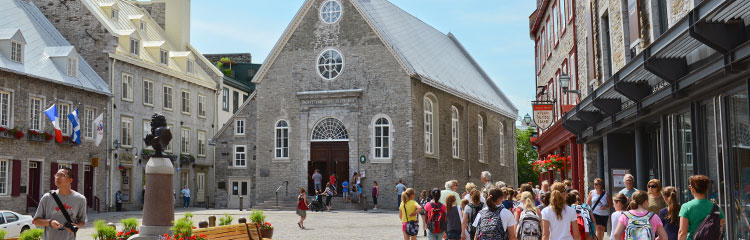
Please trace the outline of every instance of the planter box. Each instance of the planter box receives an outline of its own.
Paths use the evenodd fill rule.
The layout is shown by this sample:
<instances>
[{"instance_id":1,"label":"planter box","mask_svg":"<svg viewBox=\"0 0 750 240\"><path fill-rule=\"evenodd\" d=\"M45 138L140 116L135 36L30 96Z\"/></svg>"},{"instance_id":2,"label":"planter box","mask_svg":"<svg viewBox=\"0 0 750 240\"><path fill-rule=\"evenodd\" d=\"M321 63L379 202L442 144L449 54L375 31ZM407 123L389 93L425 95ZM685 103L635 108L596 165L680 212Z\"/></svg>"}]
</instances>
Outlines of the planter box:
<instances>
[{"instance_id":1,"label":"planter box","mask_svg":"<svg viewBox=\"0 0 750 240\"><path fill-rule=\"evenodd\" d=\"M34 135L28 134L28 139L29 141L40 142L45 142L47 141L43 136L39 135Z\"/></svg>"},{"instance_id":2,"label":"planter box","mask_svg":"<svg viewBox=\"0 0 750 240\"><path fill-rule=\"evenodd\" d=\"M7 131L4 131L0 132L0 138L13 138L12 134L11 136L10 133Z\"/></svg>"}]
</instances>

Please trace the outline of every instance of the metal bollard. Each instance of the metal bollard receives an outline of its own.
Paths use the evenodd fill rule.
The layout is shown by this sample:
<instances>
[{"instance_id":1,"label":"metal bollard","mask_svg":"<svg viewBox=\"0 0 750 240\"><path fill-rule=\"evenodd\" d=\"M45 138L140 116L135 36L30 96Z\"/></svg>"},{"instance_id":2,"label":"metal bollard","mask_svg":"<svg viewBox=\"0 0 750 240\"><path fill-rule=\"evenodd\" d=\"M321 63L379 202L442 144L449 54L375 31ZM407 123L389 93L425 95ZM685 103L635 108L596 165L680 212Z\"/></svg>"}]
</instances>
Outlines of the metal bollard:
<instances>
[{"instance_id":1,"label":"metal bollard","mask_svg":"<svg viewBox=\"0 0 750 240\"><path fill-rule=\"evenodd\" d=\"M208 197L206 197L206 203L205 201L206 207L206 209L209 209L210 198Z\"/></svg>"},{"instance_id":2,"label":"metal bollard","mask_svg":"<svg viewBox=\"0 0 750 240\"><path fill-rule=\"evenodd\" d=\"M243 196L240 196L239 199L239 210L242 211L243 211L243 202L244 204L243 200Z\"/></svg>"},{"instance_id":3,"label":"metal bollard","mask_svg":"<svg viewBox=\"0 0 750 240\"><path fill-rule=\"evenodd\" d=\"M199 228L207 228L209 224L207 221L203 220L201 220L198 225L199 225Z\"/></svg>"}]
</instances>

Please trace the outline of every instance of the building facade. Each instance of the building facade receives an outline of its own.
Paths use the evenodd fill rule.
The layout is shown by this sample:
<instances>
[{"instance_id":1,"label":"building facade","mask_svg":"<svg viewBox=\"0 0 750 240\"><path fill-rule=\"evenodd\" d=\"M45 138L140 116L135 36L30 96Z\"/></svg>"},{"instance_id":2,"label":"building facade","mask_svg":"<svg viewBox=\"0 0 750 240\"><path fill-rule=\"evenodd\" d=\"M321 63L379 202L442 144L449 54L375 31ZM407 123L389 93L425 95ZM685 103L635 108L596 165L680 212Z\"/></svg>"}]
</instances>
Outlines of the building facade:
<instances>
[{"instance_id":1,"label":"building facade","mask_svg":"<svg viewBox=\"0 0 750 240\"><path fill-rule=\"evenodd\" d=\"M252 56L248 53L231 53L229 54L203 54L208 60L218 66L224 75L223 81L219 89L220 98L217 102L218 116L217 128L222 128L239 109L242 104L247 100L249 96L255 89L255 85L251 81L261 64L251 64Z\"/></svg>"},{"instance_id":2,"label":"building facade","mask_svg":"<svg viewBox=\"0 0 750 240\"><path fill-rule=\"evenodd\" d=\"M226 191L228 203L241 196L257 203L275 198L275 190L287 182L292 196L301 187L312 189L311 175L316 168L326 177L332 173L336 175L338 187L356 172L362 175L363 195L368 196L374 180L384 189L391 189L400 178L409 186L419 190L437 187L442 189L445 182L452 179L480 183L480 172L487 170L493 174L493 178L517 186L514 127L517 110L452 35L440 32L385 0L358 1L344 0L307 0L303 5L253 80L257 90L217 136L217 169L222 164L227 164L227 172L223 176L217 171L217 194ZM378 206L388 209L396 209L396 192L382 190Z\"/></svg>"},{"instance_id":3,"label":"building facade","mask_svg":"<svg viewBox=\"0 0 750 240\"><path fill-rule=\"evenodd\" d=\"M589 174L604 179L608 190L616 192L625 186L622 180L625 173L634 174L638 189L645 189L650 178L661 179L663 185L675 186L683 203L692 199L688 185L688 177L697 174L707 175L712 181L708 197L720 206L726 215L727 224L725 235L727 239L750 239L750 207L750 141L750 105L748 101L749 89L747 61L749 48L746 30L750 22L750 2L742 1L702 0L604 1L585 1L581 11L589 13L585 34L590 41L585 49L587 58L585 67L578 70L588 72L588 88L579 104L562 117L562 126L577 136L578 142L586 145L585 157Z\"/></svg>"},{"instance_id":4,"label":"building facade","mask_svg":"<svg viewBox=\"0 0 750 240\"><path fill-rule=\"evenodd\" d=\"M3 209L24 213L34 213L39 201L45 192L56 189L54 175L60 167L66 166L73 170L72 189L84 195L90 211L105 210L107 172L105 166L107 144L96 144L97 127L93 123L96 116L110 114L107 103L111 93L106 83L79 54L78 50L66 40L33 4L16 0L1 0L3 10L0 14L0 201ZM54 141L54 127L43 111L53 105L57 106L59 122L64 138L62 144ZM73 126L67 115L78 110L81 138L80 145L72 142Z\"/></svg>"},{"instance_id":5,"label":"building facade","mask_svg":"<svg viewBox=\"0 0 750 240\"><path fill-rule=\"evenodd\" d=\"M76 46L87 46L81 52L81 57L95 63L94 68L100 76L108 82L113 95L110 101L112 111L109 117L108 131L113 133L105 140L109 148L107 165L109 169L109 206L113 207L115 193L121 190L125 209L136 209L142 207L145 179L145 164L153 151L143 143L143 139L150 130L150 118L157 111L166 117L174 138L166 150L175 164L174 186L175 196L179 198L180 189L187 186L192 190L192 206L202 206L208 203L205 197L213 194L213 152L207 141L215 134L217 88L222 76L218 70L190 45L190 1L173 0L152 2L89 0L66 2L39 0L33 1L60 31Z\"/></svg>"}]
</instances>

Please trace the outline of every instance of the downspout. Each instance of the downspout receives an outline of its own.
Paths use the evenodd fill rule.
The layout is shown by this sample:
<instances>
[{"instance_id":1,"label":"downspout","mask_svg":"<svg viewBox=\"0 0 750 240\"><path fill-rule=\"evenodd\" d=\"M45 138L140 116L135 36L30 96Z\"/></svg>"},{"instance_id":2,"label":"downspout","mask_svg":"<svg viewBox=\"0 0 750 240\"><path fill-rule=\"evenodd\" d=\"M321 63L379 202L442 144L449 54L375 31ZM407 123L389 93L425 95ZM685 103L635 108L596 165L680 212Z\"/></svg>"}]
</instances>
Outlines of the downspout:
<instances>
[{"instance_id":1,"label":"downspout","mask_svg":"<svg viewBox=\"0 0 750 240\"><path fill-rule=\"evenodd\" d=\"M110 69L110 76L109 83L110 91L114 93L110 97L109 106L110 112L108 113L108 117L109 125L108 123L109 132L107 135L107 141L105 145L109 154L107 154L107 163L105 168L108 171L107 176L107 193L105 201L106 201L108 207L107 211L113 207L111 199L112 189L112 182L113 174L112 176L113 163L114 159L112 154L114 154L110 146L113 137L112 135L113 131L114 103L115 97L113 85L114 79L114 67L117 60L116 58L112 58L112 63Z\"/></svg>"},{"instance_id":2,"label":"downspout","mask_svg":"<svg viewBox=\"0 0 750 240\"><path fill-rule=\"evenodd\" d=\"M466 160L464 160L468 163L469 173L469 178L471 178L471 166L470 149L469 151L470 145L470 132L469 109L470 105L467 101L465 113L466 111L466 134L467 138L466 151ZM480 172L480 179L481 177L481 170Z\"/></svg>"}]
</instances>

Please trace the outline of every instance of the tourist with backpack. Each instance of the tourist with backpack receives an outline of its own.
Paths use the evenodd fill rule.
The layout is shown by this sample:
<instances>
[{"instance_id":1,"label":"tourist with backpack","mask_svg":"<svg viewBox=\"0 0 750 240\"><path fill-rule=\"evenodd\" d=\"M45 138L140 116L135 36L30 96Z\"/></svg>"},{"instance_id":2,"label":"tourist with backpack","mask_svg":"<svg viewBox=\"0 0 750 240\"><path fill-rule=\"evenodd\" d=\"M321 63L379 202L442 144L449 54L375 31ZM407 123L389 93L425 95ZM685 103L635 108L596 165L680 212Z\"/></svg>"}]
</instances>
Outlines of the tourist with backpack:
<instances>
[{"instance_id":1,"label":"tourist with backpack","mask_svg":"<svg viewBox=\"0 0 750 240\"><path fill-rule=\"evenodd\" d=\"M659 216L664 226L667 233L668 238L678 240L679 224L680 219L678 215L680 211L681 206L678 197L676 187L665 187L662 191L662 195L667 205L667 206L659 211Z\"/></svg>"},{"instance_id":2,"label":"tourist with backpack","mask_svg":"<svg viewBox=\"0 0 750 240\"><path fill-rule=\"evenodd\" d=\"M629 205L630 210L623 213L619 220L619 224L614 232L615 239L620 239L624 235L626 239L656 239L657 235L661 239L669 239L664 229L661 219L648 210L648 195L645 191L637 190L631 197Z\"/></svg>"},{"instance_id":3,"label":"tourist with backpack","mask_svg":"<svg viewBox=\"0 0 750 240\"><path fill-rule=\"evenodd\" d=\"M485 206L484 201L480 201L483 194L484 193L476 189L475 189L470 192L470 196L471 202L464 208L462 224L462 228L465 232L462 237L464 239L475 239L476 228L473 224L476 218L479 213Z\"/></svg>"},{"instance_id":4,"label":"tourist with backpack","mask_svg":"<svg viewBox=\"0 0 750 240\"><path fill-rule=\"evenodd\" d=\"M447 230L446 234L448 240L459 240L461 237L462 227L461 229L461 224L460 207L456 203L457 198L453 195L449 195L446 199L446 207L447 211L446 215L447 225Z\"/></svg>"},{"instance_id":5,"label":"tourist with backpack","mask_svg":"<svg viewBox=\"0 0 750 240\"><path fill-rule=\"evenodd\" d=\"M431 200L431 199L428 194L427 190L422 190L420 194L419 202L418 202L422 208L422 211L418 212L421 217L423 223L422 225L424 236L427 236L427 217L425 213L424 208Z\"/></svg>"},{"instance_id":6,"label":"tourist with backpack","mask_svg":"<svg viewBox=\"0 0 750 240\"><path fill-rule=\"evenodd\" d=\"M504 192L500 189L494 188L489 191L487 201L487 207L481 210L477 215L473 224L476 227L475 240L516 240L516 221L511 211L501 206L504 199Z\"/></svg>"},{"instance_id":7,"label":"tourist with backpack","mask_svg":"<svg viewBox=\"0 0 750 240\"><path fill-rule=\"evenodd\" d=\"M624 211L627 211L628 199L624 194L617 193L613 198L613 205L615 209L611 216L612 228L607 232L609 232L610 240L615 240L615 236L613 233L619 224L619 220L622 215Z\"/></svg>"},{"instance_id":8,"label":"tourist with backpack","mask_svg":"<svg viewBox=\"0 0 750 240\"><path fill-rule=\"evenodd\" d=\"M610 213L610 209L612 205L612 200L608 197L603 184L603 180L600 178L596 178L594 181L594 189L590 191L586 200L587 204L592 207L593 216L596 224L595 229L595 234L597 239L603 239L604 235L608 222Z\"/></svg>"},{"instance_id":9,"label":"tourist with backpack","mask_svg":"<svg viewBox=\"0 0 750 240\"><path fill-rule=\"evenodd\" d=\"M722 231L725 220L720 208L712 202L706 198L706 196L710 182L709 178L704 175L694 175L689 178L689 187L690 191L695 198L681 206L679 213L680 223L678 240L692 239L696 240L711 239L721 239Z\"/></svg>"},{"instance_id":10,"label":"tourist with backpack","mask_svg":"<svg viewBox=\"0 0 750 240\"><path fill-rule=\"evenodd\" d=\"M542 236L541 219L541 212L536 208L536 204L533 196L533 192L524 191L521 195L521 205L517 208L516 215L516 221L518 222L516 234L518 240L541 240Z\"/></svg>"},{"instance_id":11,"label":"tourist with backpack","mask_svg":"<svg viewBox=\"0 0 750 240\"><path fill-rule=\"evenodd\" d=\"M592 211L588 205L581 202L580 194L577 190L573 189L569 189L566 201L569 206L576 210L578 229L580 235L583 239L590 240L595 237L595 224L593 216Z\"/></svg>"},{"instance_id":12,"label":"tourist with backpack","mask_svg":"<svg viewBox=\"0 0 750 240\"><path fill-rule=\"evenodd\" d=\"M434 188L431 192L432 201L428 203L425 209L427 216L428 222L427 220L428 238L430 240L441 240L443 237L447 229L446 213L447 211L446 206L439 202L441 192L438 188Z\"/></svg>"},{"instance_id":13,"label":"tourist with backpack","mask_svg":"<svg viewBox=\"0 0 750 240\"><path fill-rule=\"evenodd\" d=\"M576 211L566 204L566 189L564 184L560 182L557 182L552 185L551 190L547 195L549 195L549 205L541 211L542 218L543 240L580 240L581 238L578 231L572 231L570 230L578 228Z\"/></svg>"},{"instance_id":14,"label":"tourist with backpack","mask_svg":"<svg viewBox=\"0 0 750 240\"><path fill-rule=\"evenodd\" d=\"M417 213L421 211L422 207L414 201L415 193L412 188L408 188L401 194L401 203L399 207L399 216L402 222L402 229L404 240L415 240L419 232L418 215Z\"/></svg>"}]
</instances>

